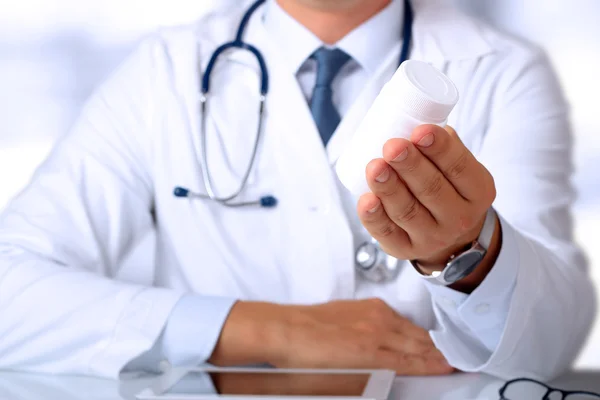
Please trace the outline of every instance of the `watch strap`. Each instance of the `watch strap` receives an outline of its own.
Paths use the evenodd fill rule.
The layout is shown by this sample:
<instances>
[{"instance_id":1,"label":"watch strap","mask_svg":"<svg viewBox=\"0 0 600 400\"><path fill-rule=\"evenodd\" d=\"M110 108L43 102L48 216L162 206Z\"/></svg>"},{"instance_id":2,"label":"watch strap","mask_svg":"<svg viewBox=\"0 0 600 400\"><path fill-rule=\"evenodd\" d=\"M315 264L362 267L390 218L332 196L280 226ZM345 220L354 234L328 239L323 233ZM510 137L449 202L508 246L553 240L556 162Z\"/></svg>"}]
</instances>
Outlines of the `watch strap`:
<instances>
[{"instance_id":1,"label":"watch strap","mask_svg":"<svg viewBox=\"0 0 600 400\"><path fill-rule=\"evenodd\" d=\"M487 250L490 246L493 236L495 229L495 223L497 215L494 209L491 206L486 213L486 218L484 222L483 226L477 241L483 248Z\"/></svg>"},{"instance_id":2,"label":"watch strap","mask_svg":"<svg viewBox=\"0 0 600 400\"><path fill-rule=\"evenodd\" d=\"M444 269L440 271L436 271L434 274L430 275L423 273L417 262L413 260L410 261L413 266L422 277L427 280L434 283L444 285L449 285L455 283L444 280L445 275L444 272L451 266L453 262L463 254L472 251L477 248L481 251L487 251L491 243L495 229L497 215L494 209L490 207L487 212L482 229L478 237L468 249L464 250L457 254L453 255L446 265ZM476 268L476 265L470 268L470 272Z\"/></svg>"}]
</instances>

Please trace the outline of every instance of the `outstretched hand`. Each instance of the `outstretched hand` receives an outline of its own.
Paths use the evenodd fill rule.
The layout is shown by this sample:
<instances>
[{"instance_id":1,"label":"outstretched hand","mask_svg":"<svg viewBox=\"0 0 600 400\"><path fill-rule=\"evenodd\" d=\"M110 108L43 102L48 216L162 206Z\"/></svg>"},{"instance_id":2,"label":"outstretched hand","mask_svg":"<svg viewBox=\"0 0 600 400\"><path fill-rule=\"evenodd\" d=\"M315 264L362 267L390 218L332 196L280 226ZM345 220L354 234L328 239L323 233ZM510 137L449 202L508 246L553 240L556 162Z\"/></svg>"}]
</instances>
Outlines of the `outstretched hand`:
<instances>
[{"instance_id":1,"label":"outstretched hand","mask_svg":"<svg viewBox=\"0 0 600 400\"><path fill-rule=\"evenodd\" d=\"M385 252L399 259L416 260L422 266L443 267L452 255L470 244L479 236L488 210L496 196L494 181L490 173L473 155L461 141L455 131L451 127L444 128L434 125L422 125L414 131L410 140L400 139L391 139L384 146L382 159L371 160L366 169L367 180L372 192L361 196L358 205L358 213L364 226L380 244Z\"/></svg>"}]
</instances>

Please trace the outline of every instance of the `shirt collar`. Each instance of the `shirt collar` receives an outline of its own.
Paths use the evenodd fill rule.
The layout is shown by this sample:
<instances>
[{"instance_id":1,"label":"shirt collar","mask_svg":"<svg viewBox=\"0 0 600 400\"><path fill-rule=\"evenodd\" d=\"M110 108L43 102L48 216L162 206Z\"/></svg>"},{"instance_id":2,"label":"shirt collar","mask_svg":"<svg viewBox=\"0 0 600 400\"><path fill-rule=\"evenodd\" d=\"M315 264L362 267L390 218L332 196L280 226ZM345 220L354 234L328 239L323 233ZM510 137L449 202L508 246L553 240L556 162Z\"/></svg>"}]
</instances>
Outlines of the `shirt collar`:
<instances>
[{"instance_id":1,"label":"shirt collar","mask_svg":"<svg viewBox=\"0 0 600 400\"><path fill-rule=\"evenodd\" d=\"M445 0L411 0L415 15L413 31L411 58L435 62L454 61L478 58L496 50L496 45L490 37L490 29L479 21L464 14ZM404 7L403 0L392 0L390 5L350 33L337 44L342 49L350 55L363 67L370 71L375 70L395 43L400 40ZM278 43L281 50L285 55L296 73L311 54L323 44L315 35L290 16L273 0L267 0L264 12L264 27Z\"/></svg>"},{"instance_id":2,"label":"shirt collar","mask_svg":"<svg viewBox=\"0 0 600 400\"><path fill-rule=\"evenodd\" d=\"M285 57L296 74L303 64L322 43L314 34L288 14L279 6L275 0L268 0L265 5L264 16L263 20L266 30L274 40L282 52L285 52Z\"/></svg>"},{"instance_id":3,"label":"shirt collar","mask_svg":"<svg viewBox=\"0 0 600 400\"><path fill-rule=\"evenodd\" d=\"M363 68L370 74L374 73L385 59L391 48L401 40L403 5L403 0L392 0L387 7L352 31L334 45L347 53ZM276 0L268 0L265 5L264 16L264 24L266 29L278 43L294 71L297 72L314 51L323 45L320 39L288 14L277 4Z\"/></svg>"},{"instance_id":4,"label":"shirt collar","mask_svg":"<svg viewBox=\"0 0 600 400\"><path fill-rule=\"evenodd\" d=\"M404 4L402 0L392 0L388 6L377 14L356 28L339 41L336 46L348 54L363 68L370 74L374 74L386 58L390 51L402 38Z\"/></svg>"}]
</instances>

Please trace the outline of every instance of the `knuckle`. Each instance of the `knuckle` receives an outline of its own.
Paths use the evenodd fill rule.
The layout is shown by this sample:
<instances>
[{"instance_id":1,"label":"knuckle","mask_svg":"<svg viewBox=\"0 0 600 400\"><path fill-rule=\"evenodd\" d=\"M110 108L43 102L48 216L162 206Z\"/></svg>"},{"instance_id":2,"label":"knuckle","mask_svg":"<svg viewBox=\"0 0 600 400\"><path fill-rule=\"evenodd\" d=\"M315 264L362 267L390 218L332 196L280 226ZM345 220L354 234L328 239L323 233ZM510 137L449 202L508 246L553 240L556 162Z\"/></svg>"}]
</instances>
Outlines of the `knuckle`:
<instances>
[{"instance_id":1,"label":"knuckle","mask_svg":"<svg viewBox=\"0 0 600 400\"><path fill-rule=\"evenodd\" d=\"M414 353L418 353L419 354L424 355L431 350L433 346L432 345L418 340L413 338L406 338L405 342L407 349Z\"/></svg>"},{"instance_id":2,"label":"knuckle","mask_svg":"<svg viewBox=\"0 0 600 400\"><path fill-rule=\"evenodd\" d=\"M385 302L380 298L378 297L373 297L368 300L372 306L372 307L377 308L381 308L386 306Z\"/></svg>"},{"instance_id":3,"label":"knuckle","mask_svg":"<svg viewBox=\"0 0 600 400\"><path fill-rule=\"evenodd\" d=\"M377 231L378 237L385 238L392 236L396 231L397 230L397 226L393 224L387 223L379 227Z\"/></svg>"},{"instance_id":4,"label":"knuckle","mask_svg":"<svg viewBox=\"0 0 600 400\"><path fill-rule=\"evenodd\" d=\"M367 317L368 321L377 325L377 326L381 326L385 322L386 316L387 306L385 302L381 301L374 303L372 308L369 311Z\"/></svg>"},{"instance_id":5,"label":"knuckle","mask_svg":"<svg viewBox=\"0 0 600 400\"><path fill-rule=\"evenodd\" d=\"M372 324L373 328L383 326L384 322L385 319L384 314L381 310L382 309L374 309L370 311L368 318L369 323Z\"/></svg>"},{"instance_id":6,"label":"knuckle","mask_svg":"<svg viewBox=\"0 0 600 400\"><path fill-rule=\"evenodd\" d=\"M418 157L414 157L416 158L410 161L407 161L403 169L408 173L412 173L416 171L419 168L420 164L420 158Z\"/></svg>"},{"instance_id":7,"label":"knuckle","mask_svg":"<svg viewBox=\"0 0 600 400\"><path fill-rule=\"evenodd\" d=\"M464 214L466 215L462 215L459 219L459 229L461 233L465 233L468 232L474 228L476 224L476 219L471 215L470 215Z\"/></svg>"},{"instance_id":8,"label":"knuckle","mask_svg":"<svg viewBox=\"0 0 600 400\"><path fill-rule=\"evenodd\" d=\"M403 223L408 223L414 220L418 216L419 212L419 204L417 200L413 197L405 207L398 213L396 213L392 219L396 222Z\"/></svg>"},{"instance_id":9,"label":"knuckle","mask_svg":"<svg viewBox=\"0 0 600 400\"><path fill-rule=\"evenodd\" d=\"M483 177L478 195L471 201L477 204L486 209L495 201L497 194L495 182L493 177L489 171L485 170L484 179Z\"/></svg>"},{"instance_id":10,"label":"knuckle","mask_svg":"<svg viewBox=\"0 0 600 400\"><path fill-rule=\"evenodd\" d=\"M397 259L405 260L410 259L408 252L410 249L407 243L398 241L394 241L394 243L390 245L384 244L385 243L380 243L381 250L385 253Z\"/></svg>"},{"instance_id":11,"label":"knuckle","mask_svg":"<svg viewBox=\"0 0 600 400\"><path fill-rule=\"evenodd\" d=\"M440 174L436 174L436 175L429 179L426 183L424 188L420 194L425 197L435 198L439 198L441 194L444 182Z\"/></svg>"},{"instance_id":12,"label":"knuckle","mask_svg":"<svg viewBox=\"0 0 600 400\"><path fill-rule=\"evenodd\" d=\"M488 187L486 191L487 196L486 198L486 202L488 207L495 201L497 194L495 183L495 182L491 174L489 176L489 182Z\"/></svg>"},{"instance_id":13,"label":"knuckle","mask_svg":"<svg viewBox=\"0 0 600 400\"><path fill-rule=\"evenodd\" d=\"M376 329L375 328L372 322L364 320L359 320L361 321L357 321L354 325L354 329L355 329L360 332L367 333L374 333Z\"/></svg>"},{"instance_id":14,"label":"knuckle","mask_svg":"<svg viewBox=\"0 0 600 400\"><path fill-rule=\"evenodd\" d=\"M371 354L375 352L379 347L379 340L378 335L361 335L357 341L357 349L359 353L367 354Z\"/></svg>"},{"instance_id":15,"label":"knuckle","mask_svg":"<svg viewBox=\"0 0 600 400\"><path fill-rule=\"evenodd\" d=\"M372 353L374 349L375 345L374 335L366 334L362 331L354 331L348 338L345 346L345 350L364 356Z\"/></svg>"},{"instance_id":16,"label":"knuckle","mask_svg":"<svg viewBox=\"0 0 600 400\"><path fill-rule=\"evenodd\" d=\"M446 241L438 241L437 243L431 244L428 253L430 255L435 255L449 248L450 244L449 246Z\"/></svg>"},{"instance_id":17,"label":"knuckle","mask_svg":"<svg viewBox=\"0 0 600 400\"><path fill-rule=\"evenodd\" d=\"M458 136L458 135L455 129L449 125L446 125L445 130L448 132L449 136L453 138L457 138Z\"/></svg>"},{"instance_id":18,"label":"knuckle","mask_svg":"<svg viewBox=\"0 0 600 400\"><path fill-rule=\"evenodd\" d=\"M431 250L439 250L444 249L449 247L455 236L454 232L447 232L446 228L445 230L440 229L436 229L431 236L430 241Z\"/></svg>"},{"instance_id":19,"label":"knuckle","mask_svg":"<svg viewBox=\"0 0 600 400\"><path fill-rule=\"evenodd\" d=\"M462 177L467 167L469 158L468 157L467 150L463 150L459 157L452 163L450 165L447 170L447 176L451 179L457 179Z\"/></svg>"},{"instance_id":20,"label":"knuckle","mask_svg":"<svg viewBox=\"0 0 600 400\"><path fill-rule=\"evenodd\" d=\"M398 375L408 375L406 376L415 375L419 375L419 370L423 368L418 369L413 359L411 359L410 355L406 353L400 353L396 355L395 360L396 365L395 369Z\"/></svg>"},{"instance_id":21,"label":"knuckle","mask_svg":"<svg viewBox=\"0 0 600 400\"><path fill-rule=\"evenodd\" d=\"M386 185L383 185L383 187L378 188L376 194L380 197L392 197L396 196L399 192L399 185L396 183L390 183ZM391 182L391 177L390 180Z\"/></svg>"}]
</instances>

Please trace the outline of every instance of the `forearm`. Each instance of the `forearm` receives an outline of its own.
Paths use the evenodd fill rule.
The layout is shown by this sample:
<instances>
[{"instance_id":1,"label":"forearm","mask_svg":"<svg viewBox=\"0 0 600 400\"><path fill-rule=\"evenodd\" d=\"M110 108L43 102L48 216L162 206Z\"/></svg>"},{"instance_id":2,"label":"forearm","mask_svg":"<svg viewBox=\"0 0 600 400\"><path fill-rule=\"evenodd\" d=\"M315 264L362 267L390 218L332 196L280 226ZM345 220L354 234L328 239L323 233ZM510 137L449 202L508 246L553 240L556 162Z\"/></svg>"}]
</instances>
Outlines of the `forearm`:
<instances>
[{"instance_id":1,"label":"forearm","mask_svg":"<svg viewBox=\"0 0 600 400\"><path fill-rule=\"evenodd\" d=\"M181 295L169 290L143 287L111 280L73 266L61 266L7 243L0 243L0 335L0 368L48 373L67 373L117 378L122 367L133 358L150 348L162 330L171 310Z\"/></svg>"},{"instance_id":2,"label":"forearm","mask_svg":"<svg viewBox=\"0 0 600 400\"><path fill-rule=\"evenodd\" d=\"M452 364L461 370L473 372L484 372L504 378L509 378L522 375L546 379L556 376L569 367L580 348L593 320L594 307L593 291L585 270L581 255L573 245L555 240L531 239L503 221L504 242L496 265L479 287L468 296L461 293L456 307L450 307L438 299L452 297L449 288L427 285L432 293L439 326L432 333L432 339Z\"/></svg>"},{"instance_id":3,"label":"forearm","mask_svg":"<svg viewBox=\"0 0 600 400\"><path fill-rule=\"evenodd\" d=\"M282 355L279 350L286 335L285 323L286 315L283 306L270 303L237 301L232 307L228 317L224 324L214 350L208 361L216 365L225 366L258 364L278 364Z\"/></svg>"},{"instance_id":4,"label":"forearm","mask_svg":"<svg viewBox=\"0 0 600 400\"><path fill-rule=\"evenodd\" d=\"M586 270L582 255L574 246L563 243L551 243L539 241L518 234L520 247L520 268L503 337L496 352L500 354L508 354L508 346L514 346L511 355L505 359L493 356L485 369L490 373L501 376L518 375L532 376L544 380L549 380L563 373L570 368L585 341L595 317L596 304L594 290Z\"/></svg>"}]
</instances>

